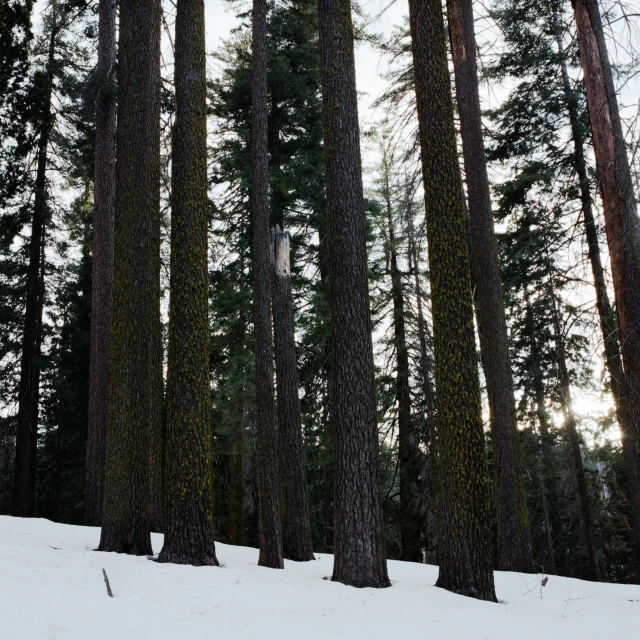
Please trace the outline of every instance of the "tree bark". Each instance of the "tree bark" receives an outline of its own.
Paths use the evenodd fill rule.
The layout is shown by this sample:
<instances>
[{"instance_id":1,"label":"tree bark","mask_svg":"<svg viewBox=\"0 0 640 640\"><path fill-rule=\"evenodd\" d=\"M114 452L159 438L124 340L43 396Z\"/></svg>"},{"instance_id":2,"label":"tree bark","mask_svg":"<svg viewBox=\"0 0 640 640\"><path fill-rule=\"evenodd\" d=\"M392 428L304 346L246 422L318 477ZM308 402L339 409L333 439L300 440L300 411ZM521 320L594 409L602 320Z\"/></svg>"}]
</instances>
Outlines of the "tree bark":
<instances>
[{"instance_id":1,"label":"tree bark","mask_svg":"<svg viewBox=\"0 0 640 640\"><path fill-rule=\"evenodd\" d=\"M450 34L455 76L456 94L462 141L469 210L474 297L483 369L486 381L493 444L498 551L498 568L503 571L534 572L527 500L518 435L515 400L500 271L483 140L481 110L479 96L473 10L473 0L447 0Z\"/></svg>"},{"instance_id":2,"label":"tree bark","mask_svg":"<svg viewBox=\"0 0 640 640\"><path fill-rule=\"evenodd\" d=\"M54 121L51 104L54 70L54 57L58 32L57 1L53 1L50 9L51 21L46 72L42 89L42 111L40 115L36 176L34 188L34 201L29 244L29 260L27 270L24 329L22 338L21 371L19 388L12 514L19 517L34 517L36 504L36 477L39 410L39 389L41 366L42 327L45 287L44 270L44 260L46 225L48 215L47 196L47 182L48 148Z\"/></svg>"},{"instance_id":3,"label":"tree bark","mask_svg":"<svg viewBox=\"0 0 640 640\"><path fill-rule=\"evenodd\" d=\"M149 556L152 552L150 533L151 510L150 479L150 441L159 430L162 398L156 375L160 366L157 339L160 323L160 57L161 0L120 0L120 31L118 69L119 82L116 139L116 204L110 398L102 530L99 550Z\"/></svg>"},{"instance_id":4,"label":"tree bark","mask_svg":"<svg viewBox=\"0 0 640 640\"><path fill-rule=\"evenodd\" d=\"M357 587L390 587L382 538L383 522L372 342L369 307L365 225L351 8L349 0L318 0L322 87L329 256L331 372L329 401L330 423L335 445L334 508L334 566L332 580Z\"/></svg>"},{"instance_id":5,"label":"tree bark","mask_svg":"<svg viewBox=\"0 0 640 640\"><path fill-rule=\"evenodd\" d=\"M208 224L206 68L204 0L177 0L175 34L175 64L176 115L172 135L172 192L170 310L167 379L166 465L167 486L165 539L158 561L199 566L218 565L214 545L213 484L210 415L209 335L208 308Z\"/></svg>"},{"instance_id":6,"label":"tree bark","mask_svg":"<svg viewBox=\"0 0 640 640\"><path fill-rule=\"evenodd\" d=\"M278 448L274 397L271 310L270 244L268 188L268 108L267 85L267 41L266 0L254 0L252 26L252 146L253 177L252 188L253 228L253 280L256 374L256 439L259 502L260 553L259 565L274 568L284 568L279 478L278 471Z\"/></svg>"},{"instance_id":7,"label":"tree bark","mask_svg":"<svg viewBox=\"0 0 640 640\"><path fill-rule=\"evenodd\" d=\"M597 0L572 0L574 12L592 130L598 176L602 199L614 290L621 337L623 365L627 384L637 468L640 451L640 225L612 74L607 51Z\"/></svg>"},{"instance_id":8,"label":"tree bark","mask_svg":"<svg viewBox=\"0 0 640 640\"><path fill-rule=\"evenodd\" d=\"M434 326L435 377L438 414L438 445L441 494L439 545L440 567L437 585L453 592L484 600L496 601L490 545L490 515L489 492L474 331L469 251L458 161L443 12L440 0L410 0L409 11L422 163Z\"/></svg>"},{"instance_id":9,"label":"tree bark","mask_svg":"<svg viewBox=\"0 0 640 640\"><path fill-rule=\"evenodd\" d=\"M273 236L274 262L273 306L277 399L278 432L282 486L283 546L285 558L296 561L308 561L314 559L310 524L307 488L305 474L299 386L295 341L294 314L290 272L289 234L276 227Z\"/></svg>"},{"instance_id":10,"label":"tree bark","mask_svg":"<svg viewBox=\"0 0 640 640\"><path fill-rule=\"evenodd\" d=\"M593 526L588 488L580 446L580 442L575 415L573 410L570 386L570 380L566 362L565 345L557 307L557 301L553 299L554 329L558 359L558 370L562 402L565 421L565 429L574 465L580 505L580 510L589 565L589 569L586 577L599 582L601 578L593 531Z\"/></svg>"},{"instance_id":11,"label":"tree bark","mask_svg":"<svg viewBox=\"0 0 640 640\"><path fill-rule=\"evenodd\" d=\"M614 311L609 300L593 210L584 151L584 136L581 131L578 109L578 99L572 88L568 73L557 7L554 3L553 16L567 110L569 116L574 147L573 163L579 182L583 219L596 295L596 302L604 344L605 360L611 383L611 390L615 405L617 418L620 429L627 479L632 523L636 554L640 553L640 468L634 445L635 440L634 427L632 420L628 384L624 373L619 338L619 334Z\"/></svg>"},{"instance_id":12,"label":"tree bark","mask_svg":"<svg viewBox=\"0 0 640 640\"><path fill-rule=\"evenodd\" d=\"M108 418L109 396L110 338L113 303L114 237L115 205L115 145L116 123L115 81L117 48L116 31L117 0L100 0L99 8L98 58L96 70L99 86L96 109L93 240L91 320L89 419L88 424L86 463L85 507L85 520L87 525L100 527L102 520L102 506Z\"/></svg>"}]
</instances>

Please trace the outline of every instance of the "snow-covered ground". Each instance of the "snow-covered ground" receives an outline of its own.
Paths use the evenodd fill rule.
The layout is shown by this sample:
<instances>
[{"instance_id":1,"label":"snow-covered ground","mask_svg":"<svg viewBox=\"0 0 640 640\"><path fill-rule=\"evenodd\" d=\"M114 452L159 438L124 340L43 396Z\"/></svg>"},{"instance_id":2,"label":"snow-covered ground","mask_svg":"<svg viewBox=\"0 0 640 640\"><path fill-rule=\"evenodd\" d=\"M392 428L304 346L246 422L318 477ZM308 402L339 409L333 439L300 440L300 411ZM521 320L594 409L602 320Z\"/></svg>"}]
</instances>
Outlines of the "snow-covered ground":
<instances>
[{"instance_id":1,"label":"snow-covered ground","mask_svg":"<svg viewBox=\"0 0 640 640\"><path fill-rule=\"evenodd\" d=\"M551 576L544 589L540 585L540 576L496 573L496 586L500 604L484 603L449 593L433 586L437 576L437 567L390 561L389 572L393 587L381 590L351 588L322 579L331 575L332 556L318 553L316 562L301 563L287 562L284 571L259 568L257 549L216 545L221 568L199 568L158 564L147 559L94 552L99 540L99 529L56 524L49 521L0 517L0 640L62 639L87 640L186 640L200 638L210 640L302 640L342 638L352 640L440 640L527 640L581 640L632 639L640 633L640 586L600 584ZM101 568L106 569L115 598L108 598ZM163 536L153 535L154 551L160 551Z\"/></svg>"}]
</instances>

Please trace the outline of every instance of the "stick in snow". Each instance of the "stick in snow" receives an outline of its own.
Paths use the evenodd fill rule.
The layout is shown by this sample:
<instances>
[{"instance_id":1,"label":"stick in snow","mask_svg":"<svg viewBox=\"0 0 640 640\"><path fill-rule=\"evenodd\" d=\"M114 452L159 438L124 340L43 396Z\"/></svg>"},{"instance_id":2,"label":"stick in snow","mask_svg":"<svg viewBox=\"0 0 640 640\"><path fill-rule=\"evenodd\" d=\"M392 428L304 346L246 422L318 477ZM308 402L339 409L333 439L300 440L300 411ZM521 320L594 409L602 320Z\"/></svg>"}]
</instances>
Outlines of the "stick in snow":
<instances>
[{"instance_id":1,"label":"stick in snow","mask_svg":"<svg viewBox=\"0 0 640 640\"><path fill-rule=\"evenodd\" d=\"M110 585L108 577L106 572L104 568L102 570L107 591L109 597L113 598L113 594Z\"/></svg>"}]
</instances>

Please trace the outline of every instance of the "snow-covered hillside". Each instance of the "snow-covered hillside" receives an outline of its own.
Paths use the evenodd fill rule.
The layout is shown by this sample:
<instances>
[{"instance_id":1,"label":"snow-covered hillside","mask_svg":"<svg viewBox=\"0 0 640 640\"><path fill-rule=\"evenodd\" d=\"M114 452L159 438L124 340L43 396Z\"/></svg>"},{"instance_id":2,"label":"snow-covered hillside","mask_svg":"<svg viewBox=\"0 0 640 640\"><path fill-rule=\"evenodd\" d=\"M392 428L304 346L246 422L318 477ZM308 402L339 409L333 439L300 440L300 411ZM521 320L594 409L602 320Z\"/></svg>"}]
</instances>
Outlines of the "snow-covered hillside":
<instances>
[{"instance_id":1,"label":"snow-covered hillside","mask_svg":"<svg viewBox=\"0 0 640 640\"><path fill-rule=\"evenodd\" d=\"M632 639L640 633L640 587L593 583L551 576L543 589L538 576L496 573L496 587L501 604L483 603L434 588L437 567L391 561L388 567L393 586L385 590L355 589L322 579L331 575L332 555L317 554L317 561L308 563L287 562L284 571L259 568L257 549L217 545L217 554L224 568L199 568L156 564L147 559L93 552L99 541L99 529L61 525L46 521L0 517L0 639L5 640L59 639L90 640L122 640L150 638L157 640L246 640L255 639L302 640L342 638L352 640L425 639L553 640ZM108 598L101 568L106 569L115 598ZM154 534L154 551L160 551L163 537Z\"/></svg>"}]
</instances>

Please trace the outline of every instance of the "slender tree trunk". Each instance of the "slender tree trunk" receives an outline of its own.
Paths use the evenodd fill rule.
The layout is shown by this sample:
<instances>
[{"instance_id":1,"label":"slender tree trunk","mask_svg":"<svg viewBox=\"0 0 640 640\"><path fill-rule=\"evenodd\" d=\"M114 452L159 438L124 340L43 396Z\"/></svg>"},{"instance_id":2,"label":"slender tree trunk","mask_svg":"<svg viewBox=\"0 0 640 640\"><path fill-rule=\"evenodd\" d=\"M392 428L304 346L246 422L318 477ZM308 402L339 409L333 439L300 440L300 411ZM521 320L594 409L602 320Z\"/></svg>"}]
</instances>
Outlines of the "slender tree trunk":
<instances>
[{"instance_id":1,"label":"slender tree trunk","mask_svg":"<svg viewBox=\"0 0 640 640\"><path fill-rule=\"evenodd\" d=\"M399 268L391 199L391 186L389 182L389 160L386 147L383 156L384 180L383 190L386 203L388 242L387 255L390 266L393 307L393 323L397 365L396 370L396 400L398 404L398 440L400 491L400 520L401 560L413 562L422 562L422 521L419 502L420 456L415 425L411 412L411 399L409 381L409 357L406 338L405 315L402 276Z\"/></svg>"},{"instance_id":2,"label":"slender tree trunk","mask_svg":"<svg viewBox=\"0 0 640 640\"><path fill-rule=\"evenodd\" d=\"M42 111L40 115L34 202L29 245L29 259L27 271L24 329L22 339L21 370L19 388L13 502L12 512L15 517L35 517L37 449L39 408L39 391L41 364L42 321L45 289L44 272L44 258L46 225L48 214L46 174L47 170L49 141L54 122L51 106L56 40L58 34L57 4L54 0L50 9L52 20L46 72L42 89Z\"/></svg>"},{"instance_id":3,"label":"slender tree trunk","mask_svg":"<svg viewBox=\"0 0 640 640\"><path fill-rule=\"evenodd\" d=\"M597 0L572 0L593 136L599 182L602 199L614 290L621 337L623 363L627 382L637 468L640 451L640 225L612 74Z\"/></svg>"},{"instance_id":4,"label":"slender tree trunk","mask_svg":"<svg viewBox=\"0 0 640 640\"><path fill-rule=\"evenodd\" d=\"M438 490L437 475L437 440L436 417L435 396L432 383L433 364L428 354L427 344L430 338L423 308L423 295L420 280L420 263L414 229L412 208L409 202L407 208L409 251L409 261L410 269L413 275L416 294L417 317L420 352L421 375L425 408L425 416L427 428L427 437L429 441L432 467L432 473L434 477L434 489L437 495Z\"/></svg>"},{"instance_id":5,"label":"slender tree trunk","mask_svg":"<svg viewBox=\"0 0 640 640\"><path fill-rule=\"evenodd\" d=\"M490 545L490 503L474 331L469 252L458 162L443 13L440 0L410 0L409 10L422 163L434 326L435 375L438 413L438 449L441 492L439 545L440 567L437 585L453 592L484 600L496 601Z\"/></svg>"},{"instance_id":6,"label":"slender tree trunk","mask_svg":"<svg viewBox=\"0 0 640 640\"><path fill-rule=\"evenodd\" d=\"M271 287L268 178L267 26L266 17L267 7L266 0L254 0L253 8L252 59L252 147L253 169L252 197L253 219L253 278L256 373L256 403L257 463L259 495L260 549L259 565L274 568L284 568L279 478L278 471L278 447L274 397L271 310Z\"/></svg>"},{"instance_id":7,"label":"slender tree trunk","mask_svg":"<svg viewBox=\"0 0 640 640\"><path fill-rule=\"evenodd\" d=\"M427 344L431 339L423 309L423 294L420 279L420 262L415 235L411 202L408 199L407 208L409 251L409 262L410 270L413 274L416 298L418 333L420 349L420 358L421 378L424 401L424 412L425 426L422 438L428 443L428 453L430 465L430 484L432 499L429 506L436 524L436 531L439 531L439 515L440 511L439 500L441 491L440 486L435 397L432 380L433 370L433 363L428 353ZM438 547L437 535L431 543L437 555Z\"/></svg>"},{"instance_id":8,"label":"slender tree trunk","mask_svg":"<svg viewBox=\"0 0 640 640\"><path fill-rule=\"evenodd\" d=\"M555 556L551 523L546 486L544 476L544 467L541 450L539 452L536 459L537 465L537 476L541 499L547 550L547 557L550 561L547 565L542 567L542 572L555 572Z\"/></svg>"},{"instance_id":9,"label":"slender tree trunk","mask_svg":"<svg viewBox=\"0 0 640 640\"><path fill-rule=\"evenodd\" d=\"M515 401L501 279L483 140L482 123L478 84L473 9L473 0L447 0L450 33L455 75L456 93L462 141L468 198L476 316L489 404L494 457L495 487L498 548L498 568L505 571L528 572L534 571L528 510L518 435Z\"/></svg>"},{"instance_id":10,"label":"slender tree trunk","mask_svg":"<svg viewBox=\"0 0 640 640\"><path fill-rule=\"evenodd\" d=\"M294 314L290 272L289 234L276 227L273 235L274 259L273 312L276 374L277 386L277 409L279 433L280 464L283 504L283 536L284 558L297 561L314 560L311 533L307 488L305 474L298 373L295 343Z\"/></svg>"},{"instance_id":11,"label":"slender tree trunk","mask_svg":"<svg viewBox=\"0 0 640 640\"><path fill-rule=\"evenodd\" d=\"M229 544L243 546L245 542L245 523L244 518L245 484L244 458L245 440L246 396L246 388L243 383L241 394L241 421L236 427L232 435L231 480L229 507Z\"/></svg>"},{"instance_id":12,"label":"slender tree trunk","mask_svg":"<svg viewBox=\"0 0 640 640\"><path fill-rule=\"evenodd\" d=\"M117 45L116 30L117 0L100 0L99 10L98 59L96 70L99 86L96 109L93 240L90 365L89 384L90 388L86 462L85 509L86 525L100 526L102 521L102 508L105 456L108 424L110 348L110 339L113 295L115 196L115 145L116 123L115 82Z\"/></svg>"},{"instance_id":13,"label":"slender tree trunk","mask_svg":"<svg viewBox=\"0 0 640 640\"><path fill-rule=\"evenodd\" d=\"M120 0L118 75L119 83L116 140L116 208L114 258L113 314L111 340L110 402L105 475L102 530L99 550L149 556L152 552L150 533L151 512L150 495L150 440L159 428L162 398L157 379L159 353L157 342L160 319L159 253L160 249L160 52L161 0Z\"/></svg>"},{"instance_id":14,"label":"slender tree trunk","mask_svg":"<svg viewBox=\"0 0 640 640\"><path fill-rule=\"evenodd\" d=\"M582 213L596 295L596 302L604 344L605 360L611 383L611 388L622 438L622 444L626 467L628 487L636 552L640 552L640 471L634 445L635 438L629 403L628 386L623 369L618 330L614 311L609 301L604 270L602 263L597 230L594 217L584 150L584 136L581 130L578 108L578 98L572 88L568 72L557 5L553 5L553 17L567 109L569 116L574 147L573 165L579 182Z\"/></svg>"},{"instance_id":15,"label":"slender tree trunk","mask_svg":"<svg viewBox=\"0 0 640 640\"><path fill-rule=\"evenodd\" d=\"M580 439L577 429L575 414L573 410L570 386L570 380L566 362L565 345L555 295L553 300L554 328L558 358L558 370L562 402L565 421L564 425L575 469L575 475L577 484L583 530L589 563L588 578L595 581L600 581L600 571L594 538L593 527L587 481L580 446Z\"/></svg>"},{"instance_id":16,"label":"slender tree trunk","mask_svg":"<svg viewBox=\"0 0 640 640\"><path fill-rule=\"evenodd\" d=\"M560 538L562 528L559 516L559 504L557 492L557 475L552 456L553 442L549 427L549 422L545 404L545 396L544 381L540 361L540 352L536 339L533 317L533 311L529 303L527 291L524 295L527 307L527 319L530 349L533 369L533 389L539 428L539 450L541 467L540 471L541 477L543 512L545 519L545 527L547 531L547 561L542 570L549 572L558 572L563 576L565 572L564 554L558 553L554 542Z\"/></svg>"},{"instance_id":17,"label":"slender tree trunk","mask_svg":"<svg viewBox=\"0 0 640 640\"><path fill-rule=\"evenodd\" d=\"M208 237L206 70L204 0L177 0L175 35L175 68L176 118L172 133L172 196L170 309L167 384L167 408L166 471L167 475L166 526L164 542L158 561L200 566L217 565L214 540L212 455L211 447L208 298Z\"/></svg>"},{"instance_id":18,"label":"slender tree trunk","mask_svg":"<svg viewBox=\"0 0 640 640\"><path fill-rule=\"evenodd\" d=\"M318 0L321 65L329 253L329 272L331 327L331 373L329 402L330 426L334 436L335 456L334 501L334 566L332 580L359 587L390 587L382 538L383 522L372 342L369 306L365 226L351 9L350 0Z\"/></svg>"}]
</instances>

